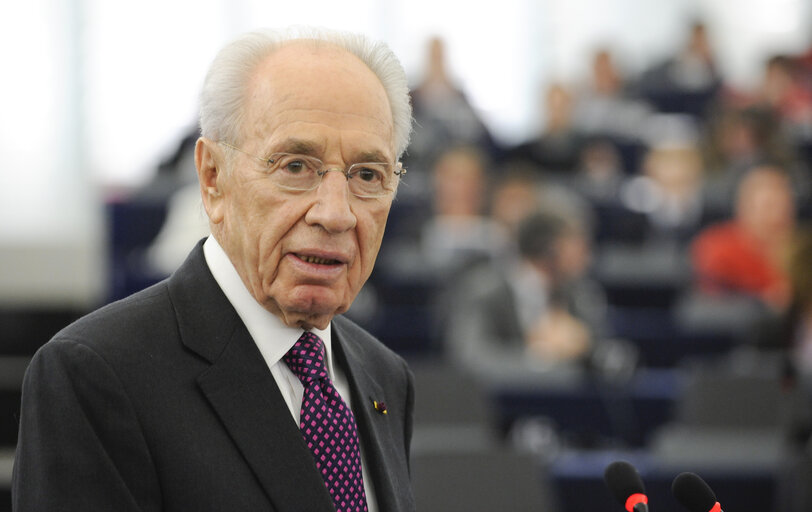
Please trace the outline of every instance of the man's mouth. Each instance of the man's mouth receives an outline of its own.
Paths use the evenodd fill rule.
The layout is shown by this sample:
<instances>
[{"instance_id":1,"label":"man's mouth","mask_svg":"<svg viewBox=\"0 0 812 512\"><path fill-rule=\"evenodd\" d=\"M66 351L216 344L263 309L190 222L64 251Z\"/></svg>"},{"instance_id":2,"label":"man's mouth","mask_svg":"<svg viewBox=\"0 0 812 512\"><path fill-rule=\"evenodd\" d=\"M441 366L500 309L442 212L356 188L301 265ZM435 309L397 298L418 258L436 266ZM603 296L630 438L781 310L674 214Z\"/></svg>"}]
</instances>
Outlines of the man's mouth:
<instances>
[{"instance_id":1,"label":"man's mouth","mask_svg":"<svg viewBox=\"0 0 812 512\"><path fill-rule=\"evenodd\" d=\"M307 263L322 265L336 265L341 263L340 261L333 259L327 259L314 256L301 255L297 255L301 260Z\"/></svg>"}]
</instances>

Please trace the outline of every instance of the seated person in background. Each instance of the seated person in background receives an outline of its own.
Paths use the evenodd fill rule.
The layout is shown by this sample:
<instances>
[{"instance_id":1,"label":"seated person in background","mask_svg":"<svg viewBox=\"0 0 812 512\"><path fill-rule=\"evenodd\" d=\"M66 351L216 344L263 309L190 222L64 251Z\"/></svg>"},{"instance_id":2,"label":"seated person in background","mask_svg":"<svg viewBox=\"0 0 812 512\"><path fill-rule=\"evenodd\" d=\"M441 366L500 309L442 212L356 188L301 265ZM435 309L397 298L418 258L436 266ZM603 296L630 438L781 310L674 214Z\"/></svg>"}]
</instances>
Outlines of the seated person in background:
<instances>
[{"instance_id":1,"label":"seated person in background","mask_svg":"<svg viewBox=\"0 0 812 512\"><path fill-rule=\"evenodd\" d=\"M781 263L790 245L796 222L795 202L789 176L783 169L774 165L760 165L749 171L738 188L734 216L731 220L710 226L700 233L692 245L692 263L701 293L716 294L728 293L748 295L759 299L769 306L780 309L786 306L789 296L787 277Z\"/></svg>"},{"instance_id":2,"label":"seated person in background","mask_svg":"<svg viewBox=\"0 0 812 512\"><path fill-rule=\"evenodd\" d=\"M442 273L453 272L471 262L498 256L505 246L506 241L502 230L484 214L488 176L486 158L483 153L471 146L462 146L447 150L440 157L433 167L433 215L422 228L421 242L425 271Z\"/></svg>"},{"instance_id":3,"label":"seated person in background","mask_svg":"<svg viewBox=\"0 0 812 512\"><path fill-rule=\"evenodd\" d=\"M751 332L759 349L773 349L785 352L788 364L786 370L792 373L786 376L791 377L798 373L808 381L812 381L812 226L807 226L797 231L790 248L786 266L790 287L790 299L787 307L776 314L761 319Z\"/></svg>"},{"instance_id":4,"label":"seated person in background","mask_svg":"<svg viewBox=\"0 0 812 512\"><path fill-rule=\"evenodd\" d=\"M491 218L503 229L511 244L516 238L519 224L527 216L539 208L541 199L541 184L536 174L530 169L525 166L507 166L493 184L489 210Z\"/></svg>"},{"instance_id":5,"label":"seated person in background","mask_svg":"<svg viewBox=\"0 0 812 512\"><path fill-rule=\"evenodd\" d=\"M699 149L693 141L683 141L659 143L649 151L644 159L642 172L651 186L646 213L650 227L648 236L656 240L664 239L677 242L682 242L692 237L700 227L703 213L702 208L703 165Z\"/></svg>"},{"instance_id":6,"label":"seated person in background","mask_svg":"<svg viewBox=\"0 0 812 512\"><path fill-rule=\"evenodd\" d=\"M662 112L684 113L699 118L704 118L723 84L723 80L718 68L708 29L702 21L697 20L690 25L684 46L677 52L662 62L643 72L636 86L640 94Z\"/></svg>"},{"instance_id":7,"label":"seated person in background","mask_svg":"<svg viewBox=\"0 0 812 512\"><path fill-rule=\"evenodd\" d=\"M622 140L636 140L643 136L642 129L646 120L652 113L650 105L638 98L631 97L621 72L616 65L611 51L607 48L600 48L592 55L590 80L575 91L574 124L579 132L592 136L600 135Z\"/></svg>"},{"instance_id":8,"label":"seated person in background","mask_svg":"<svg viewBox=\"0 0 812 512\"><path fill-rule=\"evenodd\" d=\"M768 160L779 164L786 169L791 169L794 162L792 143L781 129L779 120L772 110L758 106L742 107L723 105L708 122L704 142L704 154L706 172L705 197L706 205L717 216L726 217L732 214L737 189L743 177L754 166L761 162Z\"/></svg>"},{"instance_id":9,"label":"seated person in background","mask_svg":"<svg viewBox=\"0 0 812 512\"><path fill-rule=\"evenodd\" d=\"M777 55L770 58L765 65L764 76L761 92L761 100L775 110L780 116L783 121L798 132L807 132L812 124L812 92L808 90L808 85L798 80L798 66L795 60L789 56Z\"/></svg>"},{"instance_id":10,"label":"seated person in background","mask_svg":"<svg viewBox=\"0 0 812 512\"><path fill-rule=\"evenodd\" d=\"M506 162L529 164L535 167L539 174L554 177L562 177L570 175L577 167L580 150L583 143L583 137L574 124L574 99L571 91L561 83L552 83L544 90L543 105L544 129L539 135L508 150L505 156Z\"/></svg>"},{"instance_id":11,"label":"seated person in background","mask_svg":"<svg viewBox=\"0 0 812 512\"><path fill-rule=\"evenodd\" d=\"M611 209L616 218L599 219L600 224L598 234L601 239L611 242L642 244L644 249L663 250L670 254L678 254L701 227L704 220L703 187L704 170L700 151L697 145L696 125L688 116L672 114L661 114L652 117L648 126L649 134L649 146L643 158L639 172L629 178L613 185L617 187L618 202L613 202L611 194L601 198L594 193L599 182L592 184L592 191L584 187L585 181L576 182L580 191L595 205ZM607 164L611 162L610 154L605 159ZM607 192L612 191L608 186L612 182L607 182Z\"/></svg>"},{"instance_id":12,"label":"seated person in background","mask_svg":"<svg viewBox=\"0 0 812 512\"><path fill-rule=\"evenodd\" d=\"M730 90L728 101L741 106L750 106L760 108L765 108L775 113L786 133L791 135L804 137L809 135L812 124L812 93L804 75L803 61L795 56L783 54L776 54L769 57L764 63L761 81L754 90Z\"/></svg>"},{"instance_id":13,"label":"seated person in background","mask_svg":"<svg viewBox=\"0 0 812 512\"><path fill-rule=\"evenodd\" d=\"M605 312L605 298L600 290L583 276L591 259L588 239L583 226L578 220L539 210L524 219L518 229L518 258L504 265L481 265L471 269L454 283L445 339L448 356L454 362L479 372L542 368L582 362L587 358Z\"/></svg>"},{"instance_id":14,"label":"seated person in background","mask_svg":"<svg viewBox=\"0 0 812 512\"><path fill-rule=\"evenodd\" d=\"M585 143L579 156L579 166L571 186L588 201L593 204L598 205L615 204L619 199L619 193L626 173L624 169L619 150L608 138L595 137Z\"/></svg>"}]
</instances>

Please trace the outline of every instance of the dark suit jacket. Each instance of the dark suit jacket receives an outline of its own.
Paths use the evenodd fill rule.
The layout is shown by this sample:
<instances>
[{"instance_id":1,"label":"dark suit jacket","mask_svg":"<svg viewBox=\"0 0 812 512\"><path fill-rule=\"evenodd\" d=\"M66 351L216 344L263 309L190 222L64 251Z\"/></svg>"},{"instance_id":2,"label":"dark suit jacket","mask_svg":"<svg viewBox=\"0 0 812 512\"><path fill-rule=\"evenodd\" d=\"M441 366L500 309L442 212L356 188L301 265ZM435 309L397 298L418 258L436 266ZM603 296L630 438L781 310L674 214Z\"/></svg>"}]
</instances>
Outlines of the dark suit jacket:
<instances>
[{"instance_id":1,"label":"dark suit jacket","mask_svg":"<svg viewBox=\"0 0 812 512\"><path fill-rule=\"evenodd\" d=\"M211 275L199 244L181 268L166 281L98 310L60 332L37 352L26 374L12 492L14 511L278 511L301 512L334 510L329 494L296 425L266 364L247 329ZM332 322L334 355L347 374L365 456L382 511L412 511L414 506L410 485L408 454L411 435L413 395L412 376L404 361L351 321L337 316ZM385 402L389 413L383 414L373 408L372 400Z\"/></svg>"}]
</instances>

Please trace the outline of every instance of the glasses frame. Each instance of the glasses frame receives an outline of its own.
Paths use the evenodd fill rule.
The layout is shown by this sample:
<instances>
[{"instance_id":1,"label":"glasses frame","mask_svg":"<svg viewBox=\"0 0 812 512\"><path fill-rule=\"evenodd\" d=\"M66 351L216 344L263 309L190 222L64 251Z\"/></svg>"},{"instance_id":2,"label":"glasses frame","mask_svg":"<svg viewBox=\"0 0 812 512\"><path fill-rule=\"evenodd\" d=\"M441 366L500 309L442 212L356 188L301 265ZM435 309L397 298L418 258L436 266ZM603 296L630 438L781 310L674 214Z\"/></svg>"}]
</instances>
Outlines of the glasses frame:
<instances>
[{"instance_id":1,"label":"glasses frame","mask_svg":"<svg viewBox=\"0 0 812 512\"><path fill-rule=\"evenodd\" d=\"M278 152L273 154L266 158L248 152L226 141L218 141L220 144L263 162L269 168L282 156L299 156L304 160L309 160L321 163L316 172L321 179L327 172L336 171L342 173L349 183L350 179L356 176L352 169L357 166L361 167L365 165L392 165L395 169L391 172L397 180L407 172L402 166L401 162L391 164L387 162L362 162L354 163L345 169L337 168L327 168L326 164L319 158L308 155L299 155L294 153ZM394 186L391 190L385 190L381 195L360 195L349 190L355 197L371 199L384 197L395 192ZM321 183L319 180L313 187L302 189L282 186L278 185L282 188L289 190L305 192L315 190Z\"/></svg>"}]
</instances>

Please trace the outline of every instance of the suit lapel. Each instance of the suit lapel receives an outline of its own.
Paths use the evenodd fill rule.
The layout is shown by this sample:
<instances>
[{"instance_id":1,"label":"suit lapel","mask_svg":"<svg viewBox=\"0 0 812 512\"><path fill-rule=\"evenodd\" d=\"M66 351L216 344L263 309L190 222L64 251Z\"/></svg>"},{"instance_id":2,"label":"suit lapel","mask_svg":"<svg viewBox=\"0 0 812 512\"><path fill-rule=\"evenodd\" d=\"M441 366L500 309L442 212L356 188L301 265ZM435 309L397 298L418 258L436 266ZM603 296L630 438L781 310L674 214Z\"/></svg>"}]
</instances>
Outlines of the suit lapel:
<instances>
[{"instance_id":1,"label":"suit lapel","mask_svg":"<svg viewBox=\"0 0 812 512\"><path fill-rule=\"evenodd\" d=\"M198 385L256 476L276 510L281 512L334 511L332 501L298 428L293 420L275 381L249 333L211 275L203 257L202 250L199 245L187 261L170 280L170 293L177 312L182 341L189 348L210 361L212 365L198 377Z\"/></svg>"},{"instance_id":2,"label":"suit lapel","mask_svg":"<svg viewBox=\"0 0 812 512\"><path fill-rule=\"evenodd\" d=\"M219 360L198 378L199 385L266 491L277 510L295 512L305 510L333 511L333 504L321 476L316 469L312 456L304 442L300 430L293 420L273 378L248 333L238 333L228 346Z\"/></svg>"},{"instance_id":3,"label":"suit lapel","mask_svg":"<svg viewBox=\"0 0 812 512\"><path fill-rule=\"evenodd\" d=\"M392 465L387 462L398 458L394 451L398 445L392 437L387 424L388 416L375 411L373 401L386 401L384 389L370 374L365 368L365 364L375 364L364 356L363 350L357 341L338 319L334 319L333 324L334 333L333 342L333 349L340 363L345 368L352 395L353 411L358 425L366 461L370 468L369 474L372 478L380 511L399 511L397 487L388 468Z\"/></svg>"}]
</instances>

